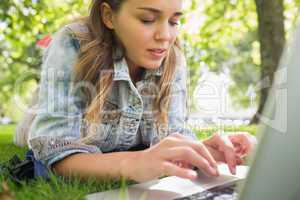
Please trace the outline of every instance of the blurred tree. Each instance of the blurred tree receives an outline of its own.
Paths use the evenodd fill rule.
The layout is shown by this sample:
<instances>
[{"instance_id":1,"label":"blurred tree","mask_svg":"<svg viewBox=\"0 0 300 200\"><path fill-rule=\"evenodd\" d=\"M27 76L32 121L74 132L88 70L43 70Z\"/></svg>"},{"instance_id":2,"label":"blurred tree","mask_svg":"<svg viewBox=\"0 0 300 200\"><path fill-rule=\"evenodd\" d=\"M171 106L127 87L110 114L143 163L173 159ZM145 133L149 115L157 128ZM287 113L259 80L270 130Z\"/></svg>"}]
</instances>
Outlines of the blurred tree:
<instances>
[{"instance_id":1,"label":"blurred tree","mask_svg":"<svg viewBox=\"0 0 300 200\"><path fill-rule=\"evenodd\" d=\"M283 0L274 0L270 1L260 0L255 0L257 10L258 20L258 31L260 44L261 64L261 80L259 85L260 93L260 99L257 113L261 114L263 110L269 91L270 85L272 84L273 80L274 73L276 72L281 56L285 42L284 16L284 9ZM259 118L258 118L256 114L251 122L255 123L259 122Z\"/></svg>"}]
</instances>

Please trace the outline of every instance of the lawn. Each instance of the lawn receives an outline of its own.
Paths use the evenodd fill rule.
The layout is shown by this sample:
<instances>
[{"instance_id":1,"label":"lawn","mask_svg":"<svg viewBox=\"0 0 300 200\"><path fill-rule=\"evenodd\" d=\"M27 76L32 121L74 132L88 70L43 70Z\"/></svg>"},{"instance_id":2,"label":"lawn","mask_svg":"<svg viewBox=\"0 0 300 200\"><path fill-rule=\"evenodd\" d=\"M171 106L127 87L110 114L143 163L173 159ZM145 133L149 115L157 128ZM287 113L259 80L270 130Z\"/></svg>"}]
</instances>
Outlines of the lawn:
<instances>
[{"instance_id":1,"label":"lawn","mask_svg":"<svg viewBox=\"0 0 300 200\"><path fill-rule=\"evenodd\" d=\"M71 179L73 180L68 180L57 177L53 175L51 176L50 181L38 180L18 186L6 178L0 175L0 183L6 182L13 197L13 199L28 199L32 200L39 199L51 199L55 200L60 199L69 200L80 199L84 199L84 196L89 193L102 191L121 187L125 185L131 184L134 182L126 181L107 181L109 180L98 181L94 180L82 181ZM7 160L16 154L22 158L24 158L24 155L27 149L18 147L12 143L13 135L15 127L14 125L2 125L0 128L0 161L2 162ZM225 130L228 131L247 131L255 135L256 131L256 126L242 126L238 127L226 127ZM200 130L195 130L199 139L202 139L207 137L218 129L213 127ZM4 189L0 187L0 193ZM0 198L1 200L1 193Z\"/></svg>"}]
</instances>

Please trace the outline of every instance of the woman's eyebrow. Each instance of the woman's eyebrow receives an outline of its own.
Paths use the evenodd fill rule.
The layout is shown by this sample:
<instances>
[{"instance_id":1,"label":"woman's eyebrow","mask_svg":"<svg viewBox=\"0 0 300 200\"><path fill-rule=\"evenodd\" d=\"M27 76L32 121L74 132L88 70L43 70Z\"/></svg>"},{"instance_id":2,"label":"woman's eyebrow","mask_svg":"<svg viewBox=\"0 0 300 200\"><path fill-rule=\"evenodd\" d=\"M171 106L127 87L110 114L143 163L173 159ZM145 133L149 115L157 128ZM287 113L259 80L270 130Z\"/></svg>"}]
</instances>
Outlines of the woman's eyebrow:
<instances>
[{"instance_id":1,"label":"woman's eyebrow","mask_svg":"<svg viewBox=\"0 0 300 200\"><path fill-rule=\"evenodd\" d=\"M140 7L136 9L146 10L152 12L156 14L160 14L163 12L160 10L155 8L149 7ZM181 12L176 12L172 15L175 16L181 16L184 14Z\"/></svg>"}]
</instances>

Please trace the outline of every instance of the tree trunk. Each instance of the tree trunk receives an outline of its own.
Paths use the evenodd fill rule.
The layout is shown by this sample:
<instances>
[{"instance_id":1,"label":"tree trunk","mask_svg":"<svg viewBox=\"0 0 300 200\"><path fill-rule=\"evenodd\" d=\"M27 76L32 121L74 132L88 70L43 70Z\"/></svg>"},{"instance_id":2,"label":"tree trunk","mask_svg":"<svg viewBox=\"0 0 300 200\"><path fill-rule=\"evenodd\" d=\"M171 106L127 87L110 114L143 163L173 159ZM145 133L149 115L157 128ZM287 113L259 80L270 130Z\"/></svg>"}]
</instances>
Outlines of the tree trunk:
<instances>
[{"instance_id":1,"label":"tree trunk","mask_svg":"<svg viewBox=\"0 0 300 200\"><path fill-rule=\"evenodd\" d=\"M255 88L260 91L260 99L257 114L262 114L263 109L267 98L270 87L264 87L273 83L273 76L276 71L277 67L279 63L285 42L284 19L284 15L283 0L255 0L258 19L258 32L260 44L261 62L261 80L259 88ZM258 123L260 118L255 115L250 123Z\"/></svg>"}]
</instances>

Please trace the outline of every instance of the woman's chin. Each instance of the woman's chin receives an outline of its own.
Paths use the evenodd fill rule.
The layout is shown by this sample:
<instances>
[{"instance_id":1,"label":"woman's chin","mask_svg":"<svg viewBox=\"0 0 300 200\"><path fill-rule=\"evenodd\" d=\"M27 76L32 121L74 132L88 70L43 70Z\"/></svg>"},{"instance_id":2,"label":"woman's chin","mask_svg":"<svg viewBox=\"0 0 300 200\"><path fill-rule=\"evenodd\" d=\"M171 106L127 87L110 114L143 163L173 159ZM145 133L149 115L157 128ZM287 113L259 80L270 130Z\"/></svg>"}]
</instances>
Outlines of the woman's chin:
<instances>
[{"instance_id":1,"label":"woman's chin","mask_svg":"<svg viewBox=\"0 0 300 200\"><path fill-rule=\"evenodd\" d=\"M149 69L154 69L152 70L157 69L162 65L162 62L163 60L158 61L154 60L156 61L151 60L143 63L145 64L141 66L144 66L144 68Z\"/></svg>"}]
</instances>

